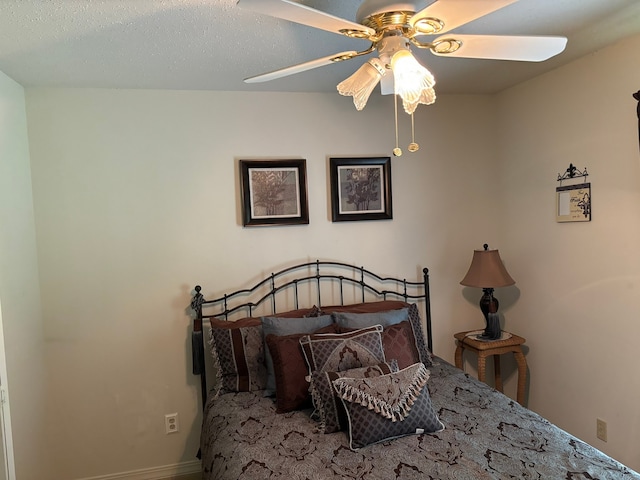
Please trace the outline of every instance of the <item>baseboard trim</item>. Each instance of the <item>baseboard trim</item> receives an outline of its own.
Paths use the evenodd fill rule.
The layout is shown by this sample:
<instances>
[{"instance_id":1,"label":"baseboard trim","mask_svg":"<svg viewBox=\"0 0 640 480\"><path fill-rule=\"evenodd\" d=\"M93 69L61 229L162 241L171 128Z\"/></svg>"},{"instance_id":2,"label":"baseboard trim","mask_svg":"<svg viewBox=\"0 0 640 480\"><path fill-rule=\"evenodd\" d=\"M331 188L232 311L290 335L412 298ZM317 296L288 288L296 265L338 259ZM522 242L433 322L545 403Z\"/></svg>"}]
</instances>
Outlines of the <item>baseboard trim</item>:
<instances>
[{"instance_id":1,"label":"baseboard trim","mask_svg":"<svg viewBox=\"0 0 640 480\"><path fill-rule=\"evenodd\" d=\"M125 472L101 476L89 477L80 480L159 480L172 479L179 476L197 473L201 472L201 462L197 460L180 463Z\"/></svg>"}]
</instances>

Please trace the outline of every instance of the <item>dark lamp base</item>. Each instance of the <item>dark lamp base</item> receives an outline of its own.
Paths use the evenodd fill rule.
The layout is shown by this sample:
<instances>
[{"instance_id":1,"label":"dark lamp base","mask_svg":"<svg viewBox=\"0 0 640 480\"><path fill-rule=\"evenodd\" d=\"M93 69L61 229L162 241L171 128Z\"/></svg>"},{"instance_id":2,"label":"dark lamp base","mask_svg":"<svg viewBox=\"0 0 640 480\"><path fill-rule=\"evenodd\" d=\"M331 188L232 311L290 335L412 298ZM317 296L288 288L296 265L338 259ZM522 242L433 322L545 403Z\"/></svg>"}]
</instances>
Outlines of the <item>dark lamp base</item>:
<instances>
[{"instance_id":1,"label":"dark lamp base","mask_svg":"<svg viewBox=\"0 0 640 480\"><path fill-rule=\"evenodd\" d=\"M499 319L498 311L499 303L497 299L493 295L494 288L487 288L483 290L484 293L480 300L480 307L485 318L486 325L485 330L479 338L483 340L496 340L500 339L502 334Z\"/></svg>"}]
</instances>

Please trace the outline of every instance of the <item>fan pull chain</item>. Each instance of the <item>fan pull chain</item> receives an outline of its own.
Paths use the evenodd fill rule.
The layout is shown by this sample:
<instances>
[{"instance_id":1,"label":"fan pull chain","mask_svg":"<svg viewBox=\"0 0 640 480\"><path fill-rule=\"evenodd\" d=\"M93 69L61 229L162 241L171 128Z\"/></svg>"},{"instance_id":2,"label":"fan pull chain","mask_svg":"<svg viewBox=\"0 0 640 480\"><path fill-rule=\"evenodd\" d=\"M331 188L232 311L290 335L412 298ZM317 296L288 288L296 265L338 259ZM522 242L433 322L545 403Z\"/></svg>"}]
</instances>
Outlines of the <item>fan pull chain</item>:
<instances>
[{"instance_id":1,"label":"fan pull chain","mask_svg":"<svg viewBox=\"0 0 640 480\"><path fill-rule=\"evenodd\" d=\"M414 121L414 115L412 112L411 117L411 127L412 141L409 145L408 148L409 152L413 153L419 150L419 145L415 142Z\"/></svg>"},{"instance_id":2,"label":"fan pull chain","mask_svg":"<svg viewBox=\"0 0 640 480\"><path fill-rule=\"evenodd\" d=\"M402 155L402 151L399 146L398 133L398 116L397 99L397 95L394 94L394 100L395 122L395 138L396 140L395 147L393 150L393 155L398 157Z\"/></svg>"}]
</instances>

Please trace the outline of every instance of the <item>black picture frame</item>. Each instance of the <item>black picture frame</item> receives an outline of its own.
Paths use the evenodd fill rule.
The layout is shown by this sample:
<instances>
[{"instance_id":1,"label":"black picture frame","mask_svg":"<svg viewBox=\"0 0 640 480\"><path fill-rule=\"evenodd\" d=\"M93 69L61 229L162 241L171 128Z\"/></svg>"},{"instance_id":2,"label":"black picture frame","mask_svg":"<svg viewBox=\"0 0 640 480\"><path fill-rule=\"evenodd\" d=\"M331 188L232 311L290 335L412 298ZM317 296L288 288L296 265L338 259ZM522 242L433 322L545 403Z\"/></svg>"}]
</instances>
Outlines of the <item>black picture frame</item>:
<instances>
[{"instance_id":1,"label":"black picture frame","mask_svg":"<svg viewBox=\"0 0 640 480\"><path fill-rule=\"evenodd\" d=\"M556 190L556 222L560 223L573 222L590 222L592 218L591 211L592 211L591 198L591 183L581 183L579 184L557 187Z\"/></svg>"},{"instance_id":2,"label":"black picture frame","mask_svg":"<svg viewBox=\"0 0 640 480\"><path fill-rule=\"evenodd\" d=\"M388 220L393 218L392 209L391 157L369 157L367 158L330 158L331 209L333 222L372 220Z\"/></svg>"},{"instance_id":3,"label":"black picture frame","mask_svg":"<svg viewBox=\"0 0 640 480\"><path fill-rule=\"evenodd\" d=\"M306 159L287 159L285 160L239 160L240 170L243 226L292 225L309 224L309 216L307 190Z\"/></svg>"}]
</instances>

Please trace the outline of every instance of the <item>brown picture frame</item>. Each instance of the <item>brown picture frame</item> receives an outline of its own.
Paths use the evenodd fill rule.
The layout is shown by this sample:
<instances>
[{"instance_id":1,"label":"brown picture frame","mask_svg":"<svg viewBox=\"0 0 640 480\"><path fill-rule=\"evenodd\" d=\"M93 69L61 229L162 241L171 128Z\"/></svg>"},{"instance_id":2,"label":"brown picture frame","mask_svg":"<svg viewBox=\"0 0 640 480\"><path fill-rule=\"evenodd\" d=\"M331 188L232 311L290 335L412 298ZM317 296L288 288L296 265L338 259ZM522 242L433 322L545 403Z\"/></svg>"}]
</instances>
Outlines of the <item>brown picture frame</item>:
<instances>
[{"instance_id":1,"label":"brown picture frame","mask_svg":"<svg viewBox=\"0 0 640 480\"><path fill-rule=\"evenodd\" d=\"M306 164L306 159L289 159L285 160L239 160L241 186L243 226L291 225L308 224L309 220L307 189Z\"/></svg>"},{"instance_id":2,"label":"brown picture frame","mask_svg":"<svg viewBox=\"0 0 640 480\"><path fill-rule=\"evenodd\" d=\"M390 157L369 157L365 158L330 158L331 209L333 222L373 220L388 220L393 218L392 203L391 161Z\"/></svg>"}]
</instances>

